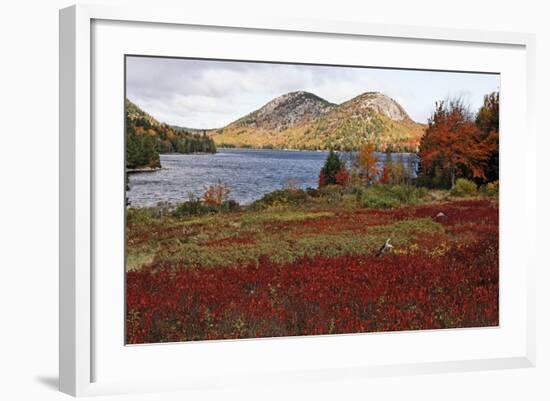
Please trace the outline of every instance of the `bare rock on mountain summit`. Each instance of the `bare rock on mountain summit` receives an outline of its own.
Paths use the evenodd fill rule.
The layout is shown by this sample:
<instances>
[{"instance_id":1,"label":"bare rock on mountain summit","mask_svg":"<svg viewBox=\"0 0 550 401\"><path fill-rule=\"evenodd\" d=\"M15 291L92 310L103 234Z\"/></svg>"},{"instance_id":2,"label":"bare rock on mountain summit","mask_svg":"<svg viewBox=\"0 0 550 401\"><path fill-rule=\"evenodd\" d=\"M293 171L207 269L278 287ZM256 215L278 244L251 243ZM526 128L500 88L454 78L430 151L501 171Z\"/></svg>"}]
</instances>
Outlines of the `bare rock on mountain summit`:
<instances>
[{"instance_id":1,"label":"bare rock on mountain summit","mask_svg":"<svg viewBox=\"0 0 550 401\"><path fill-rule=\"evenodd\" d=\"M379 92L367 92L352 99L344 103L339 107L344 108L348 108L358 110L369 110L381 115L383 115L394 121L412 120L410 118L401 105L391 98Z\"/></svg>"},{"instance_id":2,"label":"bare rock on mountain summit","mask_svg":"<svg viewBox=\"0 0 550 401\"><path fill-rule=\"evenodd\" d=\"M285 94L276 98L269 102L259 109L232 123L238 126L251 126L267 130L281 131L288 128L311 121L333 109L335 105L311 93L302 91L298 91Z\"/></svg>"}]
</instances>

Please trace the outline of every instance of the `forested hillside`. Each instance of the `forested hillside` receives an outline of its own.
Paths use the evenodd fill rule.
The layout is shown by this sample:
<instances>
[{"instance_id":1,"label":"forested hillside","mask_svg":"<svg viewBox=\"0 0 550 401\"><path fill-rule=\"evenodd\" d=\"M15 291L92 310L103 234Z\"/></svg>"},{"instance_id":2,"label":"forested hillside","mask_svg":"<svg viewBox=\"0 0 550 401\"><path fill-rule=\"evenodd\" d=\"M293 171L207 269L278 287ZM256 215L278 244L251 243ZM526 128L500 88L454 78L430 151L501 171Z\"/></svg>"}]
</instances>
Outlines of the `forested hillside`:
<instances>
[{"instance_id":1,"label":"forested hillside","mask_svg":"<svg viewBox=\"0 0 550 401\"><path fill-rule=\"evenodd\" d=\"M183 129L175 129L164 123L161 123L126 98L125 106L126 118L126 168L130 169L151 168L156 168L160 167L160 153L216 153L216 147L213 140L206 135L206 133L189 132Z\"/></svg>"},{"instance_id":2,"label":"forested hillside","mask_svg":"<svg viewBox=\"0 0 550 401\"><path fill-rule=\"evenodd\" d=\"M386 95L376 92L366 92L339 105L331 103L310 92L299 91L289 93L276 98L257 110L224 127L209 133L218 146L310 150L340 150L344 151L357 150L365 143L372 143L378 151L416 151L426 126L412 120L400 104Z\"/></svg>"}]
</instances>

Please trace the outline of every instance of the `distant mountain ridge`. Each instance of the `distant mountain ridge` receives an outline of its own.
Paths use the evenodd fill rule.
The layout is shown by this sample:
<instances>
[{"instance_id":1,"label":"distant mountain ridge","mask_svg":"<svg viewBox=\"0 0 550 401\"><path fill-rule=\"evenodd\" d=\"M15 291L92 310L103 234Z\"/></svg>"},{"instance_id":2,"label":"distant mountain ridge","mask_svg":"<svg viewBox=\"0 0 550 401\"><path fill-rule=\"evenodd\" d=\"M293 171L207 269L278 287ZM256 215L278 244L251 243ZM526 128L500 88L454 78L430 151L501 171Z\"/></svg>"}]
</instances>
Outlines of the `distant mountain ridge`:
<instances>
[{"instance_id":1,"label":"distant mountain ridge","mask_svg":"<svg viewBox=\"0 0 550 401\"><path fill-rule=\"evenodd\" d=\"M280 131L304 123L311 121L333 109L336 105L329 102L312 93L301 91L296 91L285 94L274 99L259 109L241 118L234 123L238 126L254 126L258 128Z\"/></svg>"},{"instance_id":2,"label":"distant mountain ridge","mask_svg":"<svg viewBox=\"0 0 550 401\"><path fill-rule=\"evenodd\" d=\"M330 102L310 92L298 91L285 94L272 100L257 110L252 112L222 128L208 132L218 146L322 150L328 149L341 150L356 150L365 142L373 143L378 150L416 151L426 126L413 121L401 105L391 98L379 92L367 92L339 105Z\"/></svg>"}]
</instances>

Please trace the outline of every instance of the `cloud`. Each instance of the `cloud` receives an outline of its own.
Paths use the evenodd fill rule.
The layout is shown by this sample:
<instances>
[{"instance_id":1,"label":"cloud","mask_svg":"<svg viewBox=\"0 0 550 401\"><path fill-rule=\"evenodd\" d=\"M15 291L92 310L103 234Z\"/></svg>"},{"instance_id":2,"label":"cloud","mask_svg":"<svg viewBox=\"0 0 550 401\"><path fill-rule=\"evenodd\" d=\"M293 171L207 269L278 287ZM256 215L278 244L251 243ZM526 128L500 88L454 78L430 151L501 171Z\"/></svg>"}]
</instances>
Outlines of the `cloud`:
<instances>
[{"instance_id":1,"label":"cloud","mask_svg":"<svg viewBox=\"0 0 550 401\"><path fill-rule=\"evenodd\" d=\"M465 101L470 103L473 109L478 108L483 99L483 95L498 89L499 77L495 75L362 68L261 63L188 59L141 57L127 57L126 82L127 96L146 111L160 120L172 124L197 128L214 128L223 126L260 107L277 96L296 90L310 91L334 103L341 103L367 91L380 91L397 100L415 120L423 122L429 117L435 101L461 93Z\"/></svg>"}]
</instances>

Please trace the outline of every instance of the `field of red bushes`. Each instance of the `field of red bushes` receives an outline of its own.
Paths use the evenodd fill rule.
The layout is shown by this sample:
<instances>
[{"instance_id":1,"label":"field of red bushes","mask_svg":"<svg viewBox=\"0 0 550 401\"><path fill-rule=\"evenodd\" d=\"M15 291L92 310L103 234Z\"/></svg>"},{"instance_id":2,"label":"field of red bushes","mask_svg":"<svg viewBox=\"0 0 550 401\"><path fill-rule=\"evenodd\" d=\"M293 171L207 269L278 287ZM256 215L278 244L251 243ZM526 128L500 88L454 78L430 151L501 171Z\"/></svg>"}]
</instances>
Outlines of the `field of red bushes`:
<instances>
[{"instance_id":1,"label":"field of red bushes","mask_svg":"<svg viewBox=\"0 0 550 401\"><path fill-rule=\"evenodd\" d=\"M140 231L140 226L129 226L129 245L140 249L154 232L157 254L128 272L126 278L126 339L129 344L265 337L494 326L499 325L499 270L498 205L490 200L464 200L397 208L392 210L352 209L278 217L258 215L252 223L237 214L229 227L235 227L223 237L211 218L192 225L177 225ZM175 245L202 250L204 259L180 259ZM376 251L387 235L395 238L393 251L377 258ZM185 236L191 233L198 239L192 248ZM300 252L300 239L308 237L304 244L311 252ZM254 258L244 259L237 252L240 248L244 254L255 254ZM341 240L356 236L357 245L347 246L351 240ZM275 255L281 248L285 246L285 253ZM261 229L270 234L261 237Z\"/></svg>"}]
</instances>

